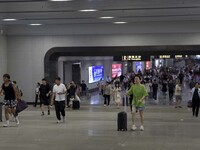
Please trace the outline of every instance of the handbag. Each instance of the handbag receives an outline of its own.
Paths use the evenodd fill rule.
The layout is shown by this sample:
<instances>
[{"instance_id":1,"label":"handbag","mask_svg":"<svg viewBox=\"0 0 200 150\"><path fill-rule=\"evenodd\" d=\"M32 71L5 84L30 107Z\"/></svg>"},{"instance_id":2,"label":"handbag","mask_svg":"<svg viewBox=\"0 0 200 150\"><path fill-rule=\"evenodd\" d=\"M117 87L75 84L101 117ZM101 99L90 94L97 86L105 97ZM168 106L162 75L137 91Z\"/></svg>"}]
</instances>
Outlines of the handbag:
<instances>
[{"instance_id":1,"label":"handbag","mask_svg":"<svg viewBox=\"0 0 200 150\"><path fill-rule=\"evenodd\" d=\"M16 108L16 113L19 113L26 109L28 106L28 104L23 100L18 100Z\"/></svg>"}]
</instances>

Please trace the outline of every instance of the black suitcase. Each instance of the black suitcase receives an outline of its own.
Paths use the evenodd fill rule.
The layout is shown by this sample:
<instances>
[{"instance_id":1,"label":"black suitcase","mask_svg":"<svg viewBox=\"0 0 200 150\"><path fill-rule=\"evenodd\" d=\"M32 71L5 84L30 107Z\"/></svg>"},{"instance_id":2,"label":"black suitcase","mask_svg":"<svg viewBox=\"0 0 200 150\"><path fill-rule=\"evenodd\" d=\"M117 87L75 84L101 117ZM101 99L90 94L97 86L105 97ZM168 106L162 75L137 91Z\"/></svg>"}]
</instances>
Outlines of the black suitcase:
<instances>
[{"instance_id":1,"label":"black suitcase","mask_svg":"<svg viewBox=\"0 0 200 150\"><path fill-rule=\"evenodd\" d=\"M125 112L122 112L118 113L118 131L127 131L127 113Z\"/></svg>"},{"instance_id":2,"label":"black suitcase","mask_svg":"<svg viewBox=\"0 0 200 150\"><path fill-rule=\"evenodd\" d=\"M125 111L121 112L118 113L117 124L118 131L127 131L127 119L126 106L128 105L125 105L124 110ZM127 98L125 95L123 99L124 104L127 104L128 103Z\"/></svg>"},{"instance_id":3,"label":"black suitcase","mask_svg":"<svg viewBox=\"0 0 200 150\"><path fill-rule=\"evenodd\" d=\"M80 102L77 100L73 100L72 107L75 111L76 110L80 108Z\"/></svg>"}]
</instances>

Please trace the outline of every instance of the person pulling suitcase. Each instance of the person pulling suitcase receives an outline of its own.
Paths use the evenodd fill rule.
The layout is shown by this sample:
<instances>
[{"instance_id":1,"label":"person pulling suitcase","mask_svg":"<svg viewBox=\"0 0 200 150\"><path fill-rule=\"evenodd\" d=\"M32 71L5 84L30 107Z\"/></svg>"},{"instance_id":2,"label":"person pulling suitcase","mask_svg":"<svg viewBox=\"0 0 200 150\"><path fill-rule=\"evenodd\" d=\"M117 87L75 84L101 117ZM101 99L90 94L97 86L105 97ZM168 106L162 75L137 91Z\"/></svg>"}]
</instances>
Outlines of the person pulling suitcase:
<instances>
[{"instance_id":1,"label":"person pulling suitcase","mask_svg":"<svg viewBox=\"0 0 200 150\"><path fill-rule=\"evenodd\" d=\"M149 96L148 95L147 91L145 87L145 86L140 83L140 78L139 76L135 76L134 81L135 84L133 84L127 93L128 96L133 95L132 108L132 126L131 130L135 131L137 128L135 124L135 116L136 112L139 112L140 116L141 123L140 130L143 131L144 131L144 118L145 102L145 97Z\"/></svg>"}]
</instances>

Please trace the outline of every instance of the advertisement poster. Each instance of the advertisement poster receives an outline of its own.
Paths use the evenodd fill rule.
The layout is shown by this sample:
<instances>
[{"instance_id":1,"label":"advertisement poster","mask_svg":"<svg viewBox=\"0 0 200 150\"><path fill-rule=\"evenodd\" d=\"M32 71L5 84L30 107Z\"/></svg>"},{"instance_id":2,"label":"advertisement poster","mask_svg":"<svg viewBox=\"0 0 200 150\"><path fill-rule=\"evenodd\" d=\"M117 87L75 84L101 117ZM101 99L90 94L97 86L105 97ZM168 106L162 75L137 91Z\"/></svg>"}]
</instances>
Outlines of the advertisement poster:
<instances>
[{"instance_id":1,"label":"advertisement poster","mask_svg":"<svg viewBox=\"0 0 200 150\"><path fill-rule=\"evenodd\" d=\"M88 71L89 69L89 83L91 83L98 82L100 79L104 80L104 67L102 66L93 66L89 67Z\"/></svg>"},{"instance_id":2,"label":"advertisement poster","mask_svg":"<svg viewBox=\"0 0 200 150\"><path fill-rule=\"evenodd\" d=\"M151 68L151 62L150 61L146 61L146 70L150 70Z\"/></svg>"},{"instance_id":3,"label":"advertisement poster","mask_svg":"<svg viewBox=\"0 0 200 150\"><path fill-rule=\"evenodd\" d=\"M143 70L142 67L142 62L136 62L136 70L137 74L138 72Z\"/></svg>"},{"instance_id":4,"label":"advertisement poster","mask_svg":"<svg viewBox=\"0 0 200 150\"><path fill-rule=\"evenodd\" d=\"M115 78L117 76L118 77L122 75L122 64L112 64L112 78Z\"/></svg>"}]
</instances>

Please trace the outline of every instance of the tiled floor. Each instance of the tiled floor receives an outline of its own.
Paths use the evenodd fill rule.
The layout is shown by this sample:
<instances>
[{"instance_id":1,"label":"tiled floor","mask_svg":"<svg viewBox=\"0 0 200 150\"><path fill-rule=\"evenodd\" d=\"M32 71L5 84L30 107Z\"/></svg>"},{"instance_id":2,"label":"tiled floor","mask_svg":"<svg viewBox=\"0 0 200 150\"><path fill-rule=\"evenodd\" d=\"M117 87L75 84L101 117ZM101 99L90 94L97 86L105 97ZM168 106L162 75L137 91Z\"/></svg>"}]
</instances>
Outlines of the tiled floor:
<instances>
[{"instance_id":1,"label":"tiled floor","mask_svg":"<svg viewBox=\"0 0 200 150\"><path fill-rule=\"evenodd\" d=\"M53 109L50 116L40 116L39 108L34 108L31 106L25 111L20 114L21 125L17 128L13 122L13 127L7 128L2 127L3 123L1 124L0 131L0 149L13 150L34 150L38 149L49 150L122 150L191 150L200 150L200 119L192 116L191 111L185 106L181 109L176 109L172 106L169 106L167 101L163 103L164 99L159 96L160 101L159 105L154 105L153 101L148 101L145 113L145 131L135 131L117 132L117 113L123 110L124 108L117 109L114 105L105 108L102 106L103 100L100 100L98 94L92 94L91 100L83 100L80 110L66 110L67 114L67 119L66 123L56 124L55 113ZM184 95L184 106L189 98L188 90L185 90ZM128 107L128 121L129 129L131 126L131 117L129 109ZM137 116L137 124L139 127L139 116Z\"/></svg>"}]
</instances>

